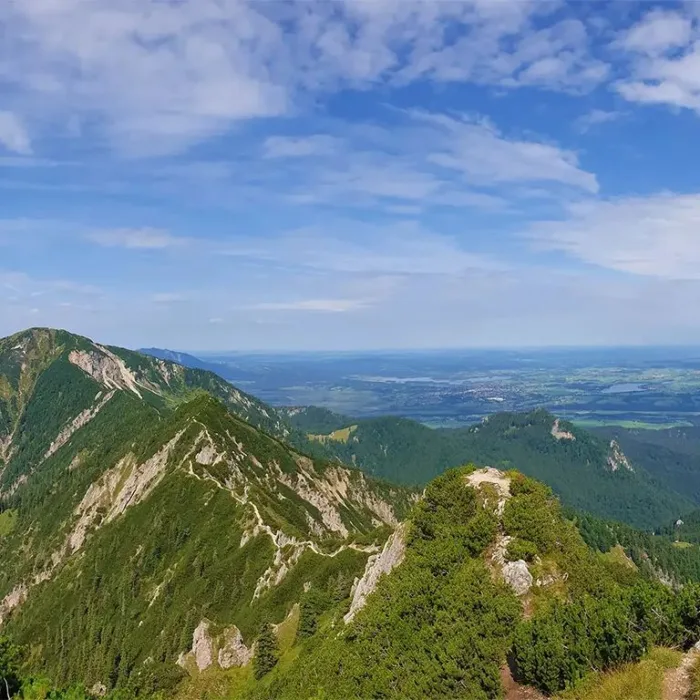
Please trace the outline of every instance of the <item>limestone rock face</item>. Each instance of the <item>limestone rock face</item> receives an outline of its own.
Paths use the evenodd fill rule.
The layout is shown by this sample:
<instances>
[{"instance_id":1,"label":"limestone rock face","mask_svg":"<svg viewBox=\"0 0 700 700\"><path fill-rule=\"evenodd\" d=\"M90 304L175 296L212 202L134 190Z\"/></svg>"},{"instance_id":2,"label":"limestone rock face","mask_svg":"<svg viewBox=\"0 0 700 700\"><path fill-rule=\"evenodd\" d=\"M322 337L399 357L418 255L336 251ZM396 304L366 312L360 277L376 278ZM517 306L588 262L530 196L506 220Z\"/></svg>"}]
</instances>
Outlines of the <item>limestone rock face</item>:
<instances>
[{"instance_id":1,"label":"limestone rock face","mask_svg":"<svg viewBox=\"0 0 700 700\"><path fill-rule=\"evenodd\" d=\"M253 649L249 648L245 645L240 631L235 625L223 631L223 644L220 649L218 655L218 664L223 669L243 666L250 662L253 656Z\"/></svg>"},{"instance_id":2,"label":"limestone rock face","mask_svg":"<svg viewBox=\"0 0 700 700\"><path fill-rule=\"evenodd\" d=\"M239 629L235 626L226 627L220 635L212 635L211 622L203 618L193 633L192 647L190 652L181 654L176 663L185 668L193 661L199 671L205 671L213 665L218 665L223 670L245 665L251 661L254 654L254 648L249 648L244 644L242 635Z\"/></svg>"},{"instance_id":3,"label":"limestone rock face","mask_svg":"<svg viewBox=\"0 0 700 700\"><path fill-rule=\"evenodd\" d=\"M204 620L194 630L192 652L197 668L202 671L208 668L212 663L214 659L214 642L210 635L209 630L210 625L208 621Z\"/></svg>"},{"instance_id":4,"label":"limestone rock face","mask_svg":"<svg viewBox=\"0 0 700 700\"><path fill-rule=\"evenodd\" d=\"M518 560L513 562L509 562L503 566L503 577L505 582L512 587L517 596L525 595L530 589L533 583L533 577L528 568L527 563L523 560Z\"/></svg>"},{"instance_id":5,"label":"limestone rock face","mask_svg":"<svg viewBox=\"0 0 700 700\"><path fill-rule=\"evenodd\" d=\"M367 598L376 588L381 576L388 573L403 561L405 554L405 542L406 534L404 525L400 525L387 541L381 553L371 556L368 560L364 575L354 583L352 594L352 600L349 612L343 617L346 624L352 620L357 612L365 606Z\"/></svg>"}]
</instances>

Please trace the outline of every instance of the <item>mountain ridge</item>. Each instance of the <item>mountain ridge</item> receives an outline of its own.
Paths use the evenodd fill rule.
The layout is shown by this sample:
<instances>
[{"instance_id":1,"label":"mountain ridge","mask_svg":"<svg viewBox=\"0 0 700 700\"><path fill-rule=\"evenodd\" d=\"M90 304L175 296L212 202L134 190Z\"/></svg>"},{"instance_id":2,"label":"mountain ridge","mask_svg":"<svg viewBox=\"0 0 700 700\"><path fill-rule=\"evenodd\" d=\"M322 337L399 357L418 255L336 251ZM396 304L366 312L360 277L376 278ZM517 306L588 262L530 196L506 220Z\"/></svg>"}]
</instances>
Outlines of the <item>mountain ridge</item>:
<instances>
[{"instance_id":1,"label":"mountain ridge","mask_svg":"<svg viewBox=\"0 0 700 700\"><path fill-rule=\"evenodd\" d=\"M192 370L59 331L36 329L0 341L0 409L3 452L0 464L0 558L0 618L4 628L44 659L43 666L60 683L82 679L115 687L130 682L135 664L152 657L161 659L163 677L176 677L175 659L191 645L191 636L203 617L238 630L250 645L262 616L280 624L287 613L286 602L300 599L306 581L341 581L347 587L386 539L415 498L412 491L371 479L362 472L305 455L282 441L292 433L275 411L208 372ZM131 612L125 619L115 615L114 600ZM51 614L58 604L63 616ZM94 638L81 633L92 628Z\"/></svg>"},{"instance_id":2,"label":"mountain ridge","mask_svg":"<svg viewBox=\"0 0 700 700\"><path fill-rule=\"evenodd\" d=\"M390 484L331 459L306 454L289 443L298 437L287 417L211 374L42 328L0 342L0 437L6 446L0 468L0 626L24 648L26 669L46 674L61 686L85 684L77 698L108 696L111 700L210 697L265 698L432 697L493 698L501 692L506 657L512 655L529 684L551 693L576 682L592 667L604 669L639 660L653 642L685 646L700 634L700 612L693 618L694 582L700 579L700 549L588 517L567 518L550 488L511 469L468 467L448 470L420 490ZM504 435L520 448L553 445L553 464L563 451L615 458L603 468L611 479L632 479L636 473L622 451L605 451L568 423L540 414L492 418L474 433ZM360 421L315 446L350 445L362 432ZM670 622L661 629L654 621L659 610Z\"/></svg>"}]
</instances>

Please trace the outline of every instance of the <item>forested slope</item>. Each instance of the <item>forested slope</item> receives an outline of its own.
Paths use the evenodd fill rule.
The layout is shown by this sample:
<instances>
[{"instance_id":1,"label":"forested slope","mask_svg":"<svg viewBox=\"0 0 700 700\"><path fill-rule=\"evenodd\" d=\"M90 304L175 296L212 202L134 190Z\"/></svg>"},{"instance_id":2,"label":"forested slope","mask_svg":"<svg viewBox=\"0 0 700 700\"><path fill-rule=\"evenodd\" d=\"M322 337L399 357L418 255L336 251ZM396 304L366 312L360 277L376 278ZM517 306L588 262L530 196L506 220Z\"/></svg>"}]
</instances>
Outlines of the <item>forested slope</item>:
<instances>
[{"instance_id":1,"label":"forested slope","mask_svg":"<svg viewBox=\"0 0 700 700\"><path fill-rule=\"evenodd\" d=\"M3 376L3 450L0 473L0 624L26 652L28 672L44 672L59 686L82 682L89 687L112 689L131 697L161 688L167 698L184 676L203 633L210 645L220 644L225 654L198 665L234 668L249 659L251 645L263 623L281 623L309 585L328 587L347 595L352 582L406 512L415 497L410 491L369 479L362 472L306 457L278 439L290 431L272 410L214 377L54 331L36 330L0 342Z\"/></svg>"},{"instance_id":2,"label":"forested slope","mask_svg":"<svg viewBox=\"0 0 700 700\"><path fill-rule=\"evenodd\" d=\"M513 467L550 485L566 505L645 528L650 528L680 517L700 504L700 494L686 487L682 479L668 480L648 472L640 461L629 456L613 438L604 438L557 419L547 411L539 410L526 413L497 413L471 428L435 430L411 420L391 417L346 422L341 430L338 425L342 418L336 414L319 414L313 410L287 409L285 415L294 427L305 430L324 449L341 461L354 464L372 474L398 483L423 484L446 469L469 461L507 469ZM333 426L333 431L322 433L320 428Z\"/></svg>"}]
</instances>

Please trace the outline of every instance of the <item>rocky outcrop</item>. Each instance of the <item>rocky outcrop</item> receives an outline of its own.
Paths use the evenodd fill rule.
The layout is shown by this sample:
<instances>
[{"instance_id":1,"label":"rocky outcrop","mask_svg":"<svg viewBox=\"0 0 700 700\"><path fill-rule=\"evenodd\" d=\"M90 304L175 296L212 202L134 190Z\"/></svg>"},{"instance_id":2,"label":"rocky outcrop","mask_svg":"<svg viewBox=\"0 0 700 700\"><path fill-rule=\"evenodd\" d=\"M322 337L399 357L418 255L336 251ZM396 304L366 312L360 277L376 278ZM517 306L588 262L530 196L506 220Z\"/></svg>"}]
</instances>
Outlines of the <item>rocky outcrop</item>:
<instances>
[{"instance_id":1,"label":"rocky outcrop","mask_svg":"<svg viewBox=\"0 0 700 700\"><path fill-rule=\"evenodd\" d=\"M69 355L69 361L90 376L101 385L110 389L119 389L131 391L141 398L140 388L158 392L156 387L144 382L139 382L133 372L128 368L123 360L105 347L95 344L93 350L72 350Z\"/></svg>"},{"instance_id":2,"label":"rocky outcrop","mask_svg":"<svg viewBox=\"0 0 700 700\"><path fill-rule=\"evenodd\" d=\"M279 480L291 489L304 500L312 505L320 514L323 526L329 531L338 534L344 538L348 536L348 530L343 521L338 505L342 500L325 479L320 479L314 474L309 473L304 470L303 464L306 460L301 460L300 471L293 475L280 473Z\"/></svg>"},{"instance_id":3,"label":"rocky outcrop","mask_svg":"<svg viewBox=\"0 0 700 700\"><path fill-rule=\"evenodd\" d=\"M235 626L225 629L221 637L223 643L219 650L217 658L219 666L224 669L243 666L249 663L252 659L254 652L253 648L248 648L243 641L241 631Z\"/></svg>"},{"instance_id":4,"label":"rocky outcrop","mask_svg":"<svg viewBox=\"0 0 700 700\"><path fill-rule=\"evenodd\" d=\"M347 469L336 467L329 467L322 473L316 472L310 458L298 456L297 461L299 469L295 474L284 473L278 469L278 480L293 491L312 506L320 515L322 521L318 524L329 532L345 537L350 533L342 515L342 508L347 505L358 506L370 512L372 518L377 525L386 524L395 527L398 522L391 505L372 492L362 474L352 480L351 474ZM317 531L316 527L310 525L311 531Z\"/></svg>"},{"instance_id":5,"label":"rocky outcrop","mask_svg":"<svg viewBox=\"0 0 700 700\"><path fill-rule=\"evenodd\" d=\"M78 519L68 539L69 551L73 552L81 547L90 528L94 525L111 522L129 507L144 500L156 486L164 474L171 451L181 436L182 430L167 443L152 457L140 465L134 464L134 457L129 455L121 460L116 466L109 470L97 481L91 485L75 511Z\"/></svg>"},{"instance_id":6,"label":"rocky outcrop","mask_svg":"<svg viewBox=\"0 0 700 700\"><path fill-rule=\"evenodd\" d=\"M352 599L349 612L343 617L346 624L352 621L357 612L365 606L369 595L374 592L382 576L389 573L397 566L401 564L405 556L406 544L406 527L403 523L395 531L387 541L381 553L371 556L368 560L363 576L355 581L351 593Z\"/></svg>"},{"instance_id":7,"label":"rocky outcrop","mask_svg":"<svg viewBox=\"0 0 700 700\"><path fill-rule=\"evenodd\" d=\"M202 671L208 668L213 662L215 657L214 642L209 633L210 623L204 619L197 627L193 634L193 638L192 653L198 669Z\"/></svg>"},{"instance_id":8,"label":"rocky outcrop","mask_svg":"<svg viewBox=\"0 0 700 700\"><path fill-rule=\"evenodd\" d=\"M556 419L553 425L551 430L551 434L555 439L560 440L568 440L573 441L576 439L572 432L561 429L560 424L560 420Z\"/></svg>"},{"instance_id":9,"label":"rocky outcrop","mask_svg":"<svg viewBox=\"0 0 700 700\"><path fill-rule=\"evenodd\" d=\"M527 563L523 560L518 560L513 562L509 562L504 565L502 569L503 580L511 587L517 596L521 596L528 593L533 583L533 577L528 568Z\"/></svg>"},{"instance_id":10,"label":"rocky outcrop","mask_svg":"<svg viewBox=\"0 0 700 700\"><path fill-rule=\"evenodd\" d=\"M498 516L502 517L506 502L511 497L510 488L510 479L500 470L490 467L486 467L470 473L467 477L468 484L477 489L483 485L487 484L495 488L498 495L498 500L496 510Z\"/></svg>"},{"instance_id":11,"label":"rocky outcrop","mask_svg":"<svg viewBox=\"0 0 700 700\"><path fill-rule=\"evenodd\" d=\"M611 440L610 445L610 452L607 459L607 464L611 471L615 472L620 468L624 468L631 472L635 472L628 459L622 450L619 444L616 440Z\"/></svg>"},{"instance_id":12,"label":"rocky outcrop","mask_svg":"<svg viewBox=\"0 0 700 700\"><path fill-rule=\"evenodd\" d=\"M518 596L525 595L533 585L533 577L528 568L527 563L523 560L507 561L508 544L514 539L501 531L496 540L491 555L491 562L492 570L496 576L500 575L506 584L510 586ZM474 489L481 489L485 485L495 488L498 498L495 511L500 520L503 515L506 503L511 496L510 487L511 480L500 470L488 467L470 473L467 477L467 481ZM501 530L503 526L501 522Z\"/></svg>"},{"instance_id":13,"label":"rocky outcrop","mask_svg":"<svg viewBox=\"0 0 700 700\"><path fill-rule=\"evenodd\" d=\"M103 697L107 695L108 690L106 686L102 682L97 682L91 687L90 691L91 695L98 697Z\"/></svg>"},{"instance_id":14,"label":"rocky outcrop","mask_svg":"<svg viewBox=\"0 0 700 700\"><path fill-rule=\"evenodd\" d=\"M246 647L240 631L235 625L225 628L220 635L212 635L212 624L209 620L203 619L194 631L191 650L187 653L179 655L177 663L185 669L191 661L200 672L204 671L215 665L224 670L245 665L251 661L254 654L254 649Z\"/></svg>"},{"instance_id":15,"label":"rocky outcrop","mask_svg":"<svg viewBox=\"0 0 700 700\"><path fill-rule=\"evenodd\" d=\"M15 608L22 604L26 600L29 589L27 585L23 583L21 583L11 590L0 602L0 624L2 624L6 616Z\"/></svg>"}]
</instances>

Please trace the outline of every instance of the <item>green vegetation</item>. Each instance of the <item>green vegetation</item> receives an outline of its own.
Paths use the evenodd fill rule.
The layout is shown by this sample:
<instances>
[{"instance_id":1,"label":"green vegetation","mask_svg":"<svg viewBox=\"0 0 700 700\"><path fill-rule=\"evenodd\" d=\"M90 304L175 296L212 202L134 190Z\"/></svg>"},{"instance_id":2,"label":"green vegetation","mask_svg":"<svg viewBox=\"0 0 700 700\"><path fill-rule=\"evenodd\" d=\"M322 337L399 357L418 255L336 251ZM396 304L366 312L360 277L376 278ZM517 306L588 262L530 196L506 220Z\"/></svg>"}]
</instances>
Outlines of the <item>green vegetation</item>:
<instances>
[{"instance_id":1,"label":"green vegetation","mask_svg":"<svg viewBox=\"0 0 700 700\"><path fill-rule=\"evenodd\" d=\"M20 686L19 671L19 649L6 637L0 637L0 700L8 700L13 694L17 692Z\"/></svg>"},{"instance_id":2,"label":"green vegetation","mask_svg":"<svg viewBox=\"0 0 700 700\"><path fill-rule=\"evenodd\" d=\"M341 429L353 423L352 419L324 408L313 406L283 408L279 410L293 426L299 431L306 434L317 434L326 435L336 430Z\"/></svg>"},{"instance_id":3,"label":"green vegetation","mask_svg":"<svg viewBox=\"0 0 700 700\"><path fill-rule=\"evenodd\" d=\"M652 645L680 646L686 648L700 635L700 586L688 586L675 595L660 585L640 582L625 590L612 589L595 597L587 595L566 603L556 600L536 612L532 619L521 623L516 633L513 647L520 679L548 693L557 692L576 685L594 669L606 670L641 660Z\"/></svg>"},{"instance_id":4,"label":"green vegetation","mask_svg":"<svg viewBox=\"0 0 700 700\"><path fill-rule=\"evenodd\" d=\"M480 505L476 492L464 486L465 470L454 470L432 482L414 513L405 562L391 576L383 578L370 603L345 630L330 625L306 643L295 665L287 671L275 674L265 689L251 691L253 697L297 698L302 697L347 698L382 697L441 697L492 698L500 688L499 669L504 660L512 629L520 614L520 606L508 587L492 582L488 569L481 557L496 531L496 518Z\"/></svg>"},{"instance_id":5,"label":"green vegetation","mask_svg":"<svg viewBox=\"0 0 700 700\"><path fill-rule=\"evenodd\" d=\"M5 537L11 533L15 526L17 518L17 511L9 509L2 512L0 512L0 537Z\"/></svg>"},{"instance_id":6,"label":"green vegetation","mask_svg":"<svg viewBox=\"0 0 700 700\"><path fill-rule=\"evenodd\" d=\"M254 675L256 679L260 679L271 671L278 662L280 652L278 642L272 627L269 623L264 625L256 640L256 653L253 662Z\"/></svg>"},{"instance_id":7,"label":"green vegetation","mask_svg":"<svg viewBox=\"0 0 700 700\"><path fill-rule=\"evenodd\" d=\"M600 674L592 674L576 688L558 697L558 700L663 700L663 682L665 673L679 664L682 655L677 651L664 648L654 648L649 655L638 663L625 665L612 672Z\"/></svg>"},{"instance_id":8,"label":"green vegetation","mask_svg":"<svg viewBox=\"0 0 700 700\"><path fill-rule=\"evenodd\" d=\"M0 439L8 441L7 462L0 464L0 600L29 583L28 599L10 613L0 606L4 628L26 650L25 661L33 698L53 687L32 674L44 674L62 686L104 684L114 698L174 696L186 673L174 662L191 647L194 628L206 617L221 628L236 624L249 647L262 625L295 623L287 632L286 649L297 636L296 617L288 617L308 590L323 591L332 606L348 597L353 580L362 572L372 546L382 546L391 528L379 527L376 509L402 517L412 501L412 491L366 478L362 473L295 453L280 437L294 437L276 412L208 373L188 370L114 348L106 351L84 339L53 331L32 331L0 343L0 362L9 369L1 388L7 421L0 427ZM70 360L74 351L88 353L88 361L106 363L115 377L133 377L120 388L106 387ZM90 418L67 431L79 414ZM50 448L62 431L66 443ZM244 682L246 673L226 672ZM96 408L110 390L115 390L103 406ZM125 362L125 375L120 367L113 355Z\"/></svg>"},{"instance_id":9,"label":"green vegetation","mask_svg":"<svg viewBox=\"0 0 700 700\"><path fill-rule=\"evenodd\" d=\"M549 693L574 688L569 697L648 697L614 695L620 688L657 689L664 670L679 657L675 652L656 651L645 657L655 645L688 646L700 633L700 586L691 584L676 593L629 566L629 562L605 559L586 546L574 524L565 520L548 488L514 472L510 473L512 498L507 501L501 520L502 533L513 537L514 548L531 556L533 577L549 571L553 579L543 587L535 587L526 597L533 617L522 619L522 607L508 587L495 582L489 567L491 547L499 526L488 489L478 493L463 484L468 470L452 470L432 482L411 516L405 563L385 578L352 624L338 632L337 620L345 607L329 608L326 596L308 596L311 625L305 626L303 607L299 630L300 652L293 666L271 672L264 688L251 687L246 697L400 698L413 697L495 698L500 691L500 670L509 651L519 677ZM616 672L591 679L593 670Z\"/></svg>"},{"instance_id":10,"label":"green vegetation","mask_svg":"<svg viewBox=\"0 0 700 700\"><path fill-rule=\"evenodd\" d=\"M587 514L570 512L569 516L573 519L587 544L595 550L606 553L621 549L623 554L648 578L653 579L660 575L676 584L681 584L700 581L700 547L693 545L689 547L678 547L674 539L674 527L666 528L656 535L638 530L624 524L603 520Z\"/></svg>"},{"instance_id":11,"label":"green vegetation","mask_svg":"<svg viewBox=\"0 0 700 700\"><path fill-rule=\"evenodd\" d=\"M469 462L506 469L513 468L548 484L566 505L643 528L651 528L675 519L692 510L700 501L700 481L690 497L682 479L668 481L661 472L657 478L640 466L636 453L631 455L634 472L623 466L612 471L609 462L612 453L609 441L564 421L560 421L561 431L572 434L575 439L557 438L551 433L556 418L543 409L524 414L508 413L494 414L477 426L460 429L432 429L408 419L382 418L352 421L355 426L350 440L324 439L323 448L342 462L354 464L372 474L398 483L423 484L450 467ZM696 469L695 479L699 479L700 469Z\"/></svg>"}]
</instances>

